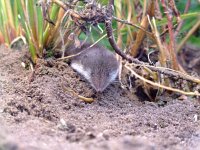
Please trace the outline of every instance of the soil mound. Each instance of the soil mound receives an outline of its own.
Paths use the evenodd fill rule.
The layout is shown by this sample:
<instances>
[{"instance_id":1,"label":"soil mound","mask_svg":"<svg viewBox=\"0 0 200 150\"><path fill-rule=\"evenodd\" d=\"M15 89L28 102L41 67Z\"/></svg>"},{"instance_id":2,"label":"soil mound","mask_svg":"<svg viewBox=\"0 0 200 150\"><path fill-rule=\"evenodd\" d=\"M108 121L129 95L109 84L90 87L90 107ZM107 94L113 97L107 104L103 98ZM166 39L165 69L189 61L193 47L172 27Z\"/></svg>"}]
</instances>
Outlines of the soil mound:
<instances>
[{"instance_id":1,"label":"soil mound","mask_svg":"<svg viewBox=\"0 0 200 150\"><path fill-rule=\"evenodd\" d=\"M50 59L41 62L35 68L35 73L22 67L21 63L25 61L23 57L26 52L13 50L1 46L0 51L0 124L1 131L0 136L0 149L50 149L54 149L95 150L110 150L119 149L128 150L133 148L138 149L196 149L200 148L200 122L199 118L200 114L200 106L197 100L189 99L182 101L162 96L159 100L167 103L164 105L146 101L139 101L137 97L130 93L126 90L121 88L119 83L115 83L109 86L107 90L101 94L97 94L86 81L70 68L66 63ZM96 100L92 103L86 103L73 94L74 92L82 96L92 97Z\"/></svg>"}]
</instances>

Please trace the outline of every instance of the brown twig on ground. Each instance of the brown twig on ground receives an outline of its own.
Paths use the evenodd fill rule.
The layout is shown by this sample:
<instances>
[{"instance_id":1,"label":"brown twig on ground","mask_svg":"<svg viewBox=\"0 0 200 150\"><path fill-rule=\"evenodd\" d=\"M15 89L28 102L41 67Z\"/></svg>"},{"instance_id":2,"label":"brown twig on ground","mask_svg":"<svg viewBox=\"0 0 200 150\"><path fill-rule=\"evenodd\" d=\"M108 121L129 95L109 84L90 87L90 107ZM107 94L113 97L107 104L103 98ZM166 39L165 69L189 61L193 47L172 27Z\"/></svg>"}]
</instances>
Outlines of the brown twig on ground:
<instances>
[{"instance_id":1,"label":"brown twig on ground","mask_svg":"<svg viewBox=\"0 0 200 150\"><path fill-rule=\"evenodd\" d=\"M147 79L146 79L138 74L131 68L131 64L125 64L125 68L129 70L136 78L138 78L143 81L151 85L161 88L171 91L186 95L193 96L200 96L200 93L198 91L192 92L188 92L178 89L169 87L155 82L151 81Z\"/></svg>"},{"instance_id":2,"label":"brown twig on ground","mask_svg":"<svg viewBox=\"0 0 200 150\"><path fill-rule=\"evenodd\" d=\"M83 101L87 103L91 103L95 101L94 100L93 98L89 98L82 96L78 94L73 90L66 87L62 84L63 85L61 85L63 90L66 92L68 92L72 94L72 95L77 97Z\"/></svg>"},{"instance_id":3,"label":"brown twig on ground","mask_svg":"<svg viewBox=\"0 0 200 150\"><path fill-rule=\"evenodd\" d=\"M157 72L161 74L167 75L168 77L177 79L181 79L185 80L189 82L193 82L199 84L200 84L200 79L194 77L179 71L174 70L169 68L163 67L159 67L147 65L143 64L145 65L139 65L135 64L135 66L144 67L146 67L152 70L153 71Z\"/></svg>"}]
</instances>

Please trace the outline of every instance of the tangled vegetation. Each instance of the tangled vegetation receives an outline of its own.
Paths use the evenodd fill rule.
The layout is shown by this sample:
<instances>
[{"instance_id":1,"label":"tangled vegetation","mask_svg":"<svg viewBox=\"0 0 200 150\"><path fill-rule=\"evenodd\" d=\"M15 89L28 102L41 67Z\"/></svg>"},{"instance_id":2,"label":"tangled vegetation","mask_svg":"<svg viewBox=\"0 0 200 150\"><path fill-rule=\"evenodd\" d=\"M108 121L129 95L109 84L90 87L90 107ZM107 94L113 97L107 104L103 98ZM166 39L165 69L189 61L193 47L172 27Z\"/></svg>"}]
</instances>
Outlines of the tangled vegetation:
<instances>
[{"instance_id":1,"label":"tangled vegetation","mask_svg":"<svg viewBox=\"0 0 200 150\"><path fill-rule=\"evenodd\" d=\"M200 35L199 31L200 27L200 5L198 1L195 2L190 0L185 1L163 0L116 0L105 0L100 2L93 0L15 0L2 0L0 3L0 34L0 43L4 43L9 46L15 38L20 36L25 37L27 44L28 42L29 49L33 63L37 64L37 58L44 58L48 52L63 51L72 43L78 44L80 39L85 41L89 39L95 43L102 43L110 49L114 50L120 57L124 68L128 70L130 77L137 78L143 81L141 85L145 89L145 93L152 99L151 90L156 88L156 95L163 93L163 89L165 89L187 95L200 96L199 91L200 80L196 77L189 75L185 69L181 65L178 60L178 55L182 53L182 49L187 41L200 47L199 42ZM68 59L63 56L59 60Z\"/></svg>"}]
</instances>

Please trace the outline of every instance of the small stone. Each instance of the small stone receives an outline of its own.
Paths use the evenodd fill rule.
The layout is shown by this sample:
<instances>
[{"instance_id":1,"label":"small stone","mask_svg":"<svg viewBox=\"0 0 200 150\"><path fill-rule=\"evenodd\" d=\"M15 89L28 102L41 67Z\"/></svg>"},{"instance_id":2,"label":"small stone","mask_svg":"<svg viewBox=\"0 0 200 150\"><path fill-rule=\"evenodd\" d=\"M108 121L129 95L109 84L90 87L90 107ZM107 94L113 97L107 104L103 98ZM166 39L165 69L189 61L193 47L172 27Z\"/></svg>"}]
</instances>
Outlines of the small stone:
<instances>
[{"instance_id":1,"label":"small stone","mask_svg":"<svg viewBox=\"0 0 200 150\"><path fill-rule=\"evenodd\" d=\"M194 116L194 122L197 122L198 120L198 115L196 113Z\"/></svg>"},{"instance_id":2,"label":"small stone","mask_svg":"<svg viewBox=\"0 0 200 150\"><path fill-rule=\"evenodd\" d=\"M3 113L4 111L4 109L0 109L0 113Z\"/></svg>"},{"instance_id":3,"label":"small stone","mask_svg":"<svg viewBox=\"0 0 200 150\"><path fill-rule=\"evenodd\" d=\"M74 133L76 131L76 127L72 124L70 123L66 123L64 119L60 119L60 124L58 126L59 129L63 131L68 131L68 133Z\"/></svg>"},{"instance_id":4,"label":"small stone","mask_svg":"<svg viewBox=\"0 0 200 150\"><path fill-rule=\"evenodd\" d=\"M104 131L98 134L97 137L100 139L109 140L109 131L108 130L104 130Z\"/></svg>"}]
</instances>

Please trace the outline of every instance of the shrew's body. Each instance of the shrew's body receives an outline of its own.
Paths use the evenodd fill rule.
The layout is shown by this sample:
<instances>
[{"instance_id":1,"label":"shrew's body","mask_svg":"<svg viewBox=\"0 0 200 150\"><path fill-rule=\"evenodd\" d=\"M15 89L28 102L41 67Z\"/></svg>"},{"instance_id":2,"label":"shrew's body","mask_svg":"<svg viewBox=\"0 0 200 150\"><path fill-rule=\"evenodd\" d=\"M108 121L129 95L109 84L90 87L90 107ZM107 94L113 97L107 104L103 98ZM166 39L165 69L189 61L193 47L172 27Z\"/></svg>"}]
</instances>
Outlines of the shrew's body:
<instances>
[{"instance_id":1,"label":"shrew's body","mask_svg":"<svg viewBox=\"0 0 200 150\"><path fill-rule=\"evenodd\" d=\"M115 80L118 74L119 70L119 64L114 54L110 51L99 45L96 45L90 48L88 47L92 44L86 43L81 48L77 48L71 47L72 48L66 50L66 54L69 55L73 55L78 53L80 52L82 53L72 58L70 63L71 67L84 77L90 82L92 86L97 92L101 92L105 90L107 86Z\"/></svg>"}]
</instances>

